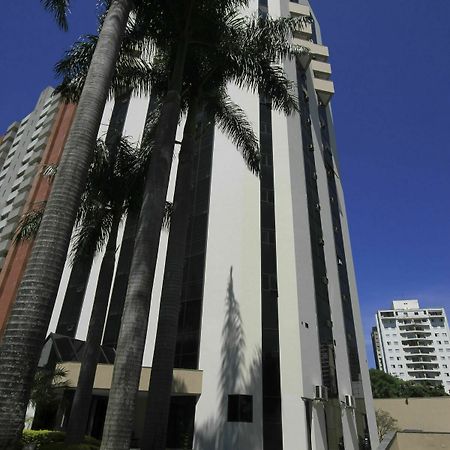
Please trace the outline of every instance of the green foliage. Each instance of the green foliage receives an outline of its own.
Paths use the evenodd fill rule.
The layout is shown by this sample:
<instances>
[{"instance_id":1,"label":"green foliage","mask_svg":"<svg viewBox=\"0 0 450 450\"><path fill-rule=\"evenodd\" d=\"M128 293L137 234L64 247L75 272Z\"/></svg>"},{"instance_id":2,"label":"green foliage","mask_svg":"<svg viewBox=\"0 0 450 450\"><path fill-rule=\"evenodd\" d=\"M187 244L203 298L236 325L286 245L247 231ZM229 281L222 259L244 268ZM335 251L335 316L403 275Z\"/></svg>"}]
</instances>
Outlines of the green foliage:
<instances>
[{"instance_id":1,"label":"green foliage","mask_svg":"<svg viewBox=\"0 0 450 450\"><path fill-rule=\"evenodd\" d=\"M59 431L39 430L23 430L22 441L24 445L29 444L36 444L39 449L44 445L54 443L62 443L65 437L65 433Z\"/></svg>"},{"instance_id":2,"label":"green foliage","mask_svg":"<svg viewBox=\"0 0 450 450\"><path fill-rule=\"evenodd\" d=\"M18 244L24 241L28 240L32 240L36 237L44 212L46 202L39 202L35 204L34 203L33 207L23 214L19 221L15 234L14 239L14 244Z\"/></svg>"},{"instance_id":3,"label":"green foliage","mask_svg":"<svg viewBox=\"0 0 450 450\"><path fill-rule=\"evenodd\" d=\"M388 374L380 370L371 369L370 374L373 396L375 398L400 398L423 397L434 397L445 396L447 395L442 384L438 385L428 382L424 382L404 381L398 378Z\"/></svg>"},{"instance_id":4,"label":"green foliage","mask_svg":"<svg viewBox=\"0 0 450 450\"><path fill-rule=\"evenodd\" d=\"M41 406L46 406L54 403L57 399L55 388L61 387L62 388L67 386L67 380L65 382L66 370L58 366L55 369L51 370L43 368L39 369L36 373L32 388L30 400L34 407Z\"/></svg>"},{"instance_id":5,"label":"green foliage","mask_svg":"<svg viewBox=\"0 0 450 450\"><path fill-rule=\"evenodd\" d=\"M83 444L77 445L72 445L68 446L64 444L65 432L45 430L24 430L22 437L22 445L35 444L39 450L97 450L100 445L100 441L92 437L88 436L85 437Z\"/></svg>"}]
</instances>

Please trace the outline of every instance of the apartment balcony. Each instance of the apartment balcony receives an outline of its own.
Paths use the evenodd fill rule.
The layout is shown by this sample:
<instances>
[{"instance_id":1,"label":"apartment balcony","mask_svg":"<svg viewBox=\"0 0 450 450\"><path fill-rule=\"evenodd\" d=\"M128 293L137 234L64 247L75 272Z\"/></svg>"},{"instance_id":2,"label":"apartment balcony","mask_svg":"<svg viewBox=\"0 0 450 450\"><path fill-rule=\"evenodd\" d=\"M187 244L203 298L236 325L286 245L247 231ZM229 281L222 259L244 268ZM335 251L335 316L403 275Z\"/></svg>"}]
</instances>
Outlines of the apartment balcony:
<instances>
[{"instance_id":1,"label":"apartment balcony","mask_svg":"<svg viewBox=\"0 0 450 450\"><path fill-rule=\"evenodd\" d=\"M416 336L415 337L409 338L403 338L401 342L403 346L426 346L430 345L433 341L433 339L424 337L420 337Z\"/></svg>"},{"instance_id":2,"label":"apartment balcony","mask_svg":"<svg viewBox=\"0 0 450 450\"><path fill-rule=\"evenodd\" d=\"M415 372L408 372L408 374L412 379L412 381L436 381L441 382L440 372L436 373L437 374L432 374L424 372L419 373Z\"/></svg>"},{"instance_id":3,"label":"apartment balcony","mask_svg":"<svg viewBox=\"0 0 450 450\"><path fill-rule=\"evenodd\" d=\"M412 336L408 336L402 337L402 344L404 345L408 345L408 343L412 341L427 342L432 342L433 340L431 337L431 332L419 333L415 331L416 332L410 332L409 334L413 335Z\"/></svg>"},{"instance_id":4,"label":"apartment balcony","mask_svg":"<svg viewBox=\"0 0 450 450\"><path fill-rule=\"evenodd\" d=\"M399 325L399 328L401 333L406 332L418 331L418 332L430 330L430 325L426 324L408 324L406 325Z\"/></svg>"},{"instance_id":5,"label":"apartment balcony","mask_svg":"<svg viewBox=\"0 0 450 450\"><path fill-rule=\"evenodd\" d=\"M433 347L425 346L408 346L403 348L404 351L410 354L415 354L413 355L419 354L423 354L427 355L436 351Z\"/></svg>"},{"instance_id":6,"label":"apartment balcony","mask_svg":"<svg viewBox=\"0 0 450 450\"><path fill-rule=\"evenodd\" d=\"M309 63L312 59L324 62L327 62L329 57L329 52L328 47L311 42L312 41L296 38L294 38L293 43L296 45L304 47L309 50L308 60L306 59L300 61L304 68L308 67ZM303 63L306 62L306 65Z\"/></svg>"},{"instance_id":7,"label":"apartment balcony","mask_svg":"<svg viewBox=\"0 0 450 450\"><path fill-rule=\"evenodd\" d=\"M422 362L415 363L411 363L407 362L406 366L410 371L419 372L417 371L434 372L439 372L439 364L435 364L431 363L429 364L425 364Z\"/></svg>"},{"instance_id":8,"label":"apartment balcony","mask_svg":"<svg viewBox=\"0 0 450 450\"><path fill-rule=\"evenodd\" d=\"M335 92L333 82L329 80L325 80L316 78L314 78L313 83L319 99L324 105L328 104Z\"/></svg>"},{"instance_id":9,"label":"apartment balcony","mask_svg":"<svg viewBox=\"0 0 450 450\"><path fill-rule=\"evenodd\" d=\"M311 17L311 12L309 7L307 6L292 2L289 2L289 10L292 17ZM303 29L295 34L295 37L308 40L312 37L313 29L311 23L306 23Z\"/></svg>"},{"instance_id":10,"label":"apartment balcony","mask_svg":"<svg viewBox=\"0 0 450 450\"><path fill-rule=\"evenodd\" d=\"M432 363L436 361L437 361L437 357L434 355L419 355L419 356L408 354L410 355L405 355L406 361L407 359L407 364L414 363L422 364L425 363Z\"/></svg>"},{"instance_id":11,"label":"apartment balcony","mask_svg":"<svg viewBox=\"0 0 450 450\"><path fill-rule=\"evenodd\" d=\"M400 334L402 340L406 340L413 339L418 340L416 339L423 340L431 340L431 331L425 330L413 330L409 331L401 331Z\"/></svg>"},{"instance_id":12,"label":"apartment balcony","mask_svg":"<svg viewBox=\"0 0 450 450\"><path fill-rule=\"evenodd\" d=\"M328 63L316 60L312 60L311 63L311 67L313 71L315 78L317 78L327 80L331 77L331 65Z\"/></svg>"}]
</instances>

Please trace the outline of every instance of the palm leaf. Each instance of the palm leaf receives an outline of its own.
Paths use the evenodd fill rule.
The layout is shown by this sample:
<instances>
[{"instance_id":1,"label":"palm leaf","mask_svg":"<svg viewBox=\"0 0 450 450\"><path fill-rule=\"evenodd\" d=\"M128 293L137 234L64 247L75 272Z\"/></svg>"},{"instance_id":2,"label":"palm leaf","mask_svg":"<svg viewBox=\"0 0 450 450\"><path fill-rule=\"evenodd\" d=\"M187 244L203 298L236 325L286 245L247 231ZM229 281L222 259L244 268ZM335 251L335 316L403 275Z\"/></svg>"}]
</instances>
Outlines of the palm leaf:
<instances>
[{"instance_id":1,"label":"palm leaf","mask_svg":"<svg viewBox=\"0 0 450 450\"><path fill-rule=\"evenodd\" d=\"M39 229L40 224L44 213L46 202L35 203L35 206L24 214L23 214L19 221L13 240L14 244L17 244L26 240L31 240L35 238Z\"/></svg>"},{"instance_id":2,"label":"palm leaf","mask_svg":"<svg viewBox=\"0 0 450 450\"><path fill-rule=\"evenodd\" d=\"M252 126L243 110L237 104L233 102L223 89L216 96L212 97L208 103L209 107L214 115L217 126L225 133L241 152L244 159L249 169L255 174L259 174L260 166L260 155L258 141Z\"/></svg>"},{"instance_id":3,"label":"palm leaf","mask_svg":"<svg viewBox=\"0 0 450 450\"><path fill-rule=\"evenodd\" d=\"M69 0L40 0L46 10L53 14L59 26L65 31L67 31L68 27L67 19L67 15L69 11L69 4L70 4Z\"/></svg>"}]
</instances>

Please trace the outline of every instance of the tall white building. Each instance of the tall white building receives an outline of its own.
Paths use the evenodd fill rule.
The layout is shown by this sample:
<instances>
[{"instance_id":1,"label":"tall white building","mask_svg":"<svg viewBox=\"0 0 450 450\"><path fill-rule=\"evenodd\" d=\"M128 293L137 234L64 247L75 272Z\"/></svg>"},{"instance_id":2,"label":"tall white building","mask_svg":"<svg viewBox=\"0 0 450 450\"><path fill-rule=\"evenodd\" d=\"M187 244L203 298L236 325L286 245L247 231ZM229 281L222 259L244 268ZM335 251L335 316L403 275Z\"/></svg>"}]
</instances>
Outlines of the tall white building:
<instances>
[{"instance_id":1,"label":"tall white building","mask_svg":"<svg viewBox=\"0 0 450 450\"><path fill-rule=\"evenodd\" d=\"M447 392L450 392L450 334L447 317L443 308L420 308L419 300L394 300L392 304L392 309L386 310L379 310L376 315L376 326L380 344L377 358L381 359L383 371L407 381L428 382L435 384L442 384Z\"/></svg>"},{"instance_id":2,"label":"tall white building","mask_svg":"<svg viewBox=\"0 0 450 450\"><path fill-rule=\"evenodd\" d=\"M196 164L195 197L188 240L174 376L178 381L171 408L168 448L180 448L186 444L179 440L184 436L190 437L190 447L200 450L308 450L354 450L377 447L376 427L343 193L341 183L330 103L334 91L328 50L322 40L316 19L295 41L311 49L309 57L285 63L285 70L297 86L301 113L287 117L272 110L270 102L235 86L229 88L230 96L244 109L260 138L262 162L260 179L251 174L227 137L218 129L204 120ZM74 386L77 380L79 341L85 339L99 264L96 260L83 300L84 288L69 281L70 267L65 271L50 330L61 334L65 329L71 338L52 336L49 341L65 361ZM103 340L104 352L97 374L90 432L94 434L101 428L112 370L110 356L117 342L132 248L132 227L127 223L124 230ZM142 431L142 413L154 345L167 238L163 232L154 287L134 435L137 445ZM253 12L260 8L273 16L312 15L309 3L285 0L251 1ZM124 134L140 139L149 99L131 99L125 121ZM108 123L112 108L110 104L101 123Z\"/></svg>"},{"instance_id":3,"label":"tall white building","mask_svg":"<svg viewBox=\"0 0 450 450\"><path fill-rule=\"evenodd\" d=\"M46 88L41 94L34 110L19 122L12 123L8 129L3 141L0 146L0 271L2 266L13 236L19 221L21 212L36 172L36 167L40 161L53 125L53 121L61 103L59 95L53 95L53 88Z\"/></svg>"}]
</instances>

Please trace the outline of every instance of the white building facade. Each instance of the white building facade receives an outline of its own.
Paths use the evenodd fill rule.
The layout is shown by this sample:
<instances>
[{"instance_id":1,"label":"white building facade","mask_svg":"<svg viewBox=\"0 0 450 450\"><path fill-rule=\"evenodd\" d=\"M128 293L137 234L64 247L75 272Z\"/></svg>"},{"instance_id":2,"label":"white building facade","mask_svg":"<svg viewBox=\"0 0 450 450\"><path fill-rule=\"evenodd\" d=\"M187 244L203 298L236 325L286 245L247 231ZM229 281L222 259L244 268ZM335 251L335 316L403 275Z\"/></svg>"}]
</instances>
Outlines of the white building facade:
<instances>
[{"instance_id":1,"label":"white building facade","mask_svg":"<svg viewBox=\"0 0 450 450\"><path fill-rule=\"evenodd\" d=\"M53 125L53 121L61 103L59 95L53 95L53 88L46 88L41 94L34 110L19 122L15 122L10 125L0 147L0 271L11 243L13 236L18 224L23 207L36 172L36 167L40 161Z\"/></svg>"},{"instance_id":2,"label":"white building facade","mask_svg":"<svg viewBox=\"0 0 450 450\"><path fill-rule=\"evenodd\" d=\"M190 381L186 379L187 393L174 397L174 404L192 423L192 448L200 450L298 450L352 450L378 448L377 434L344 199L340 178L330 101L334 93L328 49L322 42L316 19L295 41L311 49L309 57L286 63L285 70L297 86L301 112L288 117L273 111L269 101L233 86L228 89L231 97L244 109L260 138L262 158L261 177L257 178L248 171L240 155L222 132L205 122L196 163L195 198L187 247L182 305L179 322L175 368L190 371L190 376L201 375L201 392L189 391ZM50 331L71 330L71 338L85 340L100 261L95 262L84 298L71 302L66 314L64 298L70 277L70 266L64 273ZM131 249L127 222L124 228L103 342L104 346L112 348L116 346L127 278L127 263ZM153 291L144 366L151 366L168 234L163 233ZM284 0L254 1L250 2L253 10L267 11L271 16L312 15L309 3ZM125 121L124 135L141 138L149 99L131 99ZM108 105L102 123L107 123L113 107ZM108 394L100 386L96 392L99 396Z\"/></svg>"},{"instance_id":3,"label":"white building facade","mask_svg":"<svg viewBox=\"0 0 450 450\"><path fill-rule=\"evenodd\" d=\"M420 308L419 300L394 300L390 310L379 310L376 315L376 325L380 343L380 356L382 360L384 371L406 381L426 382L443 385L448 394L450 390L450 334L447 317L444 308Z\"/></svg>"}]
</instances>

